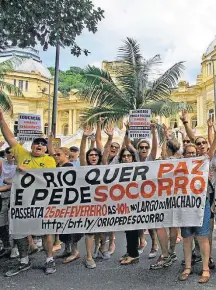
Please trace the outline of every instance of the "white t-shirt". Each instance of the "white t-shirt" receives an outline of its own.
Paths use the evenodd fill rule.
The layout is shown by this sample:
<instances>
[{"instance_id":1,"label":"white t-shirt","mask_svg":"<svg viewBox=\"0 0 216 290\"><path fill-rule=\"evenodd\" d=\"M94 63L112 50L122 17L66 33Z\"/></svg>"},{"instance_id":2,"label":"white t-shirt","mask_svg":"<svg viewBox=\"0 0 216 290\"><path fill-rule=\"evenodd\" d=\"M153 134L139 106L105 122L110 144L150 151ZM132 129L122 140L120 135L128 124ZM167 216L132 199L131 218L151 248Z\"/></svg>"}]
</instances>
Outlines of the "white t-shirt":
<instances>
[{"instance_id":1,"label":"white t-shirt","mask_svg":"<svg viewBox=\"0 0 216 290\"><path fill-rule=\"evenodd\" d=\"M2 163L2 173L0 177L0 186L3 186L4 185L3 181L9 179L13 179L14 175L15 177L16 168L17 166L13 164L8 163L8 161L4 159L0 159Z\"/></svg>"},{"instance_id":2,"label":"white t-shirt","mask_svg":"<svg viewBox=\"0 0 216 290\"><path fill-rule=\"evenodd\" d=\"M140 159L139 152L137 151L136 150L135 155L136 162L142 162ZM153 159L151 154L150 153L144 161L154 161L154 159Z\"/></svg>"}]
</instances>

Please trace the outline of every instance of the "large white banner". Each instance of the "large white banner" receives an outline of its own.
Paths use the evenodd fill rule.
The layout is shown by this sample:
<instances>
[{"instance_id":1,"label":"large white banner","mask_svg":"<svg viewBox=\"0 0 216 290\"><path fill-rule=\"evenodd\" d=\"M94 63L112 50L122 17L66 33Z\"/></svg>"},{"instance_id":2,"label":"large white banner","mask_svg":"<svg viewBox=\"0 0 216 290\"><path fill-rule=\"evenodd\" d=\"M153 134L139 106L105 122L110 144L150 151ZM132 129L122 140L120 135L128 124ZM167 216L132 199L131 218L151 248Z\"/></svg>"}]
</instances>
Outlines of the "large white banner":
<instances>
[{"instance_id":1,"label":"large white banner","mask_svg":"<svg viewBox=\"0 0 216 290\"><path fill-rule=\"evenodd\" d=\"M202 225L207 190L209 161L203 157L197 158L134 163L104 166L91 166L36 170L30 170L16 174L12 187L10 217L10 232L14 234L28 234L41 235L45 234L102 232L167 227L198 226Z\"/></svg>"}]
</instances>

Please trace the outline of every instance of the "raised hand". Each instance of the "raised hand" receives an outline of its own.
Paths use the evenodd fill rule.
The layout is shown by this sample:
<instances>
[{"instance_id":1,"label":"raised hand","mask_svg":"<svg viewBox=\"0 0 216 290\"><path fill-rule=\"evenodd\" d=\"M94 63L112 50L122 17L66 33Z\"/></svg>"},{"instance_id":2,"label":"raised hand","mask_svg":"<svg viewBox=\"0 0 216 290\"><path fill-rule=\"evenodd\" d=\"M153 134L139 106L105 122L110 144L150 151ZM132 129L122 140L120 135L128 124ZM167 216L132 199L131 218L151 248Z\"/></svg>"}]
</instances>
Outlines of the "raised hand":
<instances>
[{"instance_id":1,"label":"raised hand","mask_svg":"<svg viewBox=\"0 0 216 290\"><path fill-rule=\"evenodd\" d=\"M156 130L156 124L154 123L150 123L150 127L152 130Z\"/></svg>"},{"instance_id":2,"label":"raised hand","mask_svg":"<svg viewBox=\"0 0 216 290\"><path fill-rule=\"evenodd\" d=\"M207 121L207 124L210 129L213 125L213 121L211 115Z\"/></svg>"},{"instance_id":3,"label":"raised hand","mask_svg":"<svg viewBox=\"0 0 216 290\"><path fill-rule=\"evenodd\" d=\"M94 128L95 127L89 126L88 126L84 128L83 136L88 137L91 135L92 135Z\"/></svg>"},{"instance_id":4,"label":"raised hand","mask_svg":"<svg viewBox=\"0 0 216 290\"><path fill-rule=\"evenodd\" d=\"M187 110L185 109L183 110L182 111L182 115L180 117L181 121L183 122L187 121Z\"/></svg>"},{"instance_id":5,"label":"raised hand","mask_svg":"<svg viewBox=\"0 0 216 290\"><path fill-rule=\"evenodd\" d=\"M166 125L164 123L162 126L164 133L164 135L168 138L169 133L168 135L168 129Z\"/></svg>"},{"instance_id":6,"label":"raised hand","mask_svg":"<svg viewBox=\"0 0 216 290\"><path fill-rule=\"evenodd\" d=\"M102 125L107 118L102 117L101 116L97 122L98 124Z\"/></svg>"},{"instance_id":7,"label":"raised hand","mask_svg":"<svg viewBox=\"0 0 216 290\"><path fill-rule=\"evenodd\" d=\"M126 131L129 131L130 124L129 121L126 121L126 123L124 123L125 128L126 126Z\"/></svg>"},{"instance_id":8,"label":"raised hand","mask_svg":"<svg viewBox=\"0 0 216 290\"><path fill-rule=\"evenodd\" d=\"M105 128L104 127L104 132L110 137L112 137L114 133L114 128L110 126Z\"/></svg>"}]
</instances>

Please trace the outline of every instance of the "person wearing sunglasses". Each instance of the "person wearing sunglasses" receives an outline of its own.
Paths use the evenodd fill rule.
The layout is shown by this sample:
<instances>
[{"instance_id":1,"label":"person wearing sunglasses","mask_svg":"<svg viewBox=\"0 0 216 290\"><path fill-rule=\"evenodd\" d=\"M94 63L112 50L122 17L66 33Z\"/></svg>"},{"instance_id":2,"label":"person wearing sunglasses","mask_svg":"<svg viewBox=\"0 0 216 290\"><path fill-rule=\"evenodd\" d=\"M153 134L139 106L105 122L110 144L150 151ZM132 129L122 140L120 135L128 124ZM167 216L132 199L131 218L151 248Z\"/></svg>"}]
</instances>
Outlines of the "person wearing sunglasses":
<instances>
[{"instance_id":1,"label":"person wearing sunglasses","mask_svg":"<svg viewBox=\"0 0 216 290\"><path fill-rule=\"evenodd\" d=\"M210 268L214 268L215 266L214 262L211 256L212 243L212 239L214 226L214 211L215 189L215 184L213 184L212 175L213 177L216 173L214 170L214 166L212 166L212 162L214 158L216 147L216 128L215 124L212 123L211 129L212 128L213 128L214 134L213 140L211 140L210 145L209 147L208 142L204 137L200 136L196 138L192 130L189 125L188 120L187 112L188 111L184 110L182 111L182 115L180 118L185 128L186 132L190 139L192 143L196 145L198 156L205 156L210 159L209 176L207 191L206 206L210 203L210 208L209 231L209 238L210 252L208 260L208 266L205 266L205 270L203 267L203 272L201 278L201 280L205 282L206 281L208 282L210 276L210 272L209 270ZM202 253L202 250L200 248L201 252L202 260L204 259L203 264L206 264L206 256L204 257ZM209 126L209 119L208 121L208 128Z\"/></svg>"},{"instance_id":2,"label":"person wearing sunglasses","mask_svg":"<svg viewBox=\"0 0 216 290\"><path fill-rule=\"evenodd\" d=\"M13 178L15 175L16 170L16 166L14 163L14 157L11 151L11 147L9 147L5 149L4 158L0 159L0 240L1 238L3 244L3 248L0 251L0 258L9 255L11 252L11 248L9 234L9 225L8 214L10 199L11 187Z\"/></svg>"},{"instance_id":3,"label":"person wearing sunglasses","mask_svg":"<svg viewBox=\"0 0 216 290\"><path fill-rule=\"evenodd\" d=\"M47 147L47 143L46 139L42 138L37 138L33 140L30 152L17 142L7 123L4 118L4 114L2 109L0 107L0 127L3 135L6 141L9 145L11 147L11 151L14 156L19 169L22 170L34 169L49 168L56 168L55 160L50 156L46 155ZM20 264L13 269L9 271L4 274L8 277L16 275L31 268L31 263L29 259L28 252L29 244L27 236L23 235L17 235L12 238L15 238L18 248L20 256ZM55 273L56 269L52 251L53 247L53 239L52 235L45 235L44 240L46 245L47 253L47 257L45 265L45 273L50 274Z\"/></svg>"},{"instance_id":4,"label":"person wearing sunglasses","mask_svg":"<svg viewBox=\"0 0 216 290\"><path fill-rule=\"evenodd\" d=\"M90 233L86 234L86 248L87 256L85 261L85 265L87 269L92 269L96 268L96 264L93 258L92 252L94 241L94 235L95 237L95 248L99 247L98 246L100 240L101 241L100 246L98 250L96 248L94 258L95 257L100 257L105 260L110 258L110 255L106 248L106 234L102 233ZM94 128L92 127L87 126L84 130L81 142L80 151L80 165L83 166L89 165L90 166L98 166L102 164L102 155L100 150L96 148L90 148L86 153L86 142L89 136L91 136L93 132ZM113 129L111 130L112 129L106 131L108 135L108 139L113 139L109 136L113 134ZM109 153L109 146L107 146L104 150L104 154L107 156Z\"/></svg>"},{"instance_id":5,"label":"person wearing sunglasses","mask_svg":"<svg viewBox=\"0 0 216 290\"><path fill-rule=\"evenodd\" d=\"M208 283L210 276L208 266L209 268L210 243L209 245L210 223L210 216L211 212L210 208L210 204L207 199L205 207L203 221L203 225L200 227L183 227L181 228L183 240L185 267L184 271L180 274L179 279L181 281L186 281L192 273L192 242L195 236L197 238L201 252L202 256L203 268L202 275L198 283ZM183 154L185 158L196 157L198 151L196 145L191 144L185 147Z\"/></svg>"},{"instance_id":6,"label":"person wearing sunglasses","mask_svg":"<svg viewBox=\"0 0 216 290\"><path fill-rule=\"evenodd\" d=\"M186 136L182 139L183 149L187 146L187 145L191 143L190 138L187 136Z\"/></svg>"},{"instance_id":7,"label":"person wearing sunglasses","mask_svg":"<svg viewBox=\"0 0 216 290\"><path fill-rule=\"evenodd\" d=\"M155 123L151 123L150 128L151 126L152 142L152 146L151 148L149 140L140 140L137 145L137 149L133 146L129 138L128 139L129 129L129 123L125 123L126 129L125 136L124 140L125 146L134 152L135 156L136 162L153 161L156 159L158 147L158 144L156 132L156 125ZM149 255L149 259L151 259L157 256L158 250L157 238L156 231L155 229L148 229L149 233L151 237L152 243L151 251L150 251ZM145 248L147 244L146 240L145 239L144 230L140 230L140 238L139 253L141 254Z\"/></svg>"},{"instance_id":8,"label":"person wearing sunglasses","mask_svg":"<svg viewBox=\"0 0 216 290\"><path fill-rule=\"evenodd\" d=\"M156 229L157 234L161 249L162 253L156 262L156 263L151 265L149 269L155 270L159 269L166 268L172 265L173 262L177 260L177 257L175 251L176 243L178 235L178 228L174 227L169 228L170 242L170 246L169 243L169 238L167 232L165 228L160 228ZM168 137L167 135L166 126L163 126L164 130L165 139L162 146L162 158L167 160L172 159L177 159L181 157L179 153L180 145L177 140L174 140L170 139L167 141Z\"/></svg>"},{"instance_id":9,"label":"person wearing sunglasses","mask_svg":"<svg viewBox=\"0 0 216 290\"><path fill-rule=\"evenodd\" d=\"M123 265L127 265L135 263L139 261L139 254L138 250L139 240L139 230L132 230L128 231L125 231L126 237L127 247L126 245L127 250L126 254L121 257L120 260L120 264ZM136 161L134 152L130 149L124 148L120 151L119 158L119 163L131 163Z\"/></svg>"},{"instance_id":10,"label":"person wearing sunglasses","mask_svg":"<svg viewBox=\"0 0 216 290\"><path fill-rule=\"evenodd\" d=\"M56 258L64 258L63 263L64 264L66 264L74 261L80 258L79 252L78 249L78 243L82 237L84 235L80 234L60 234L59 237L60 240L65 243L65 247L64 252L56 255ZM57 165L57 167L73 167L73 164L70 162L71 158L71 150L66 147L59 147L61 148L57 149L53 156L55 158Z\"/></svg>"}]
</instances>

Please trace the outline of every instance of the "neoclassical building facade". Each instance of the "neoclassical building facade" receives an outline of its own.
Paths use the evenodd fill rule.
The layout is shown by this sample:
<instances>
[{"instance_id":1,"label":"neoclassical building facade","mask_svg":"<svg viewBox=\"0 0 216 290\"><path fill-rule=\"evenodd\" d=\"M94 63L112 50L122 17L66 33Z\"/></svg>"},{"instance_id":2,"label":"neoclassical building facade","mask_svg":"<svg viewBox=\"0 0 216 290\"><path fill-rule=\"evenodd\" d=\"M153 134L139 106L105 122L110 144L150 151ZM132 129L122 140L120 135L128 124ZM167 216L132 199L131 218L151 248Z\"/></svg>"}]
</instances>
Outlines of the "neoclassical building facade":
<instances>
[{"instance_id":1,"label":"neoclassical building facade","mask_svg":"<svg viewBox=\"0 0 216 290\"><path fill-rule=\"evenodd\" d=\"M54 87L53 79L48 69L42 63L40 59L39 53L36 49L28 48L22 50L18 48L10 48L0 54L0 63L6 60L11 60L22 57L22 61L15 62L13 71L5 75L5 81L17 86L23 91L23 97L17 97L11 95L13 106L13 116L7 115L6 117L9 125L12 131L16 130L18 115L19 112L37 114L41 115L43 130L46 136L48 132L49 116L52 117L52 99ZM207 135L207 128L206 123L209 116L215 118L214 101L215 90L216 56L216 37L209 45L202 56L201 63L201 72L197 77L195 85L191 85L186 81L180 81L177 88L173 91L171 97L173 100L188 103L193 106L193 112L189 114L189 120L190 124L195 131L197 135ZM77 98L76 91L72 90L65 98L59 92L58 99L57 122L57 136L63 140L63 145L67 146L80 144L82 133L80 126L80 116L83 109L90 105ZM178 115L169 118L157 117L158 122L164 123L173 131L178 131L181 127L181 122ZM103 69L110 72L115 82L115 76L113 72L114 67L121 64L118 62L109 62L105 61L101 64ZM121 141L124 135L121 121L116 128L114 137L115 141ZM103 134L104 142L107 135ZM0 134L0 139L4 138Z\"/></svg>"},{"instance_id":2,"label":"neoclassical building facade","mask_svg":"<svg viewBox=\"0 0 216 290\"><path fill-rule=\"evenodd\" d=\"M207 120L211 115L215 120L215 111L214 98L216 94L216 37L208 46L205 52L203 53L201 61L201 73L197 76L195 85L191 85L186 81L180 81L177 88L173 90L171 97L174 101L183 102L189 104L193 107L193 112L189 113L189 121L190 125L194 130L196 135L207 135ZM165 123L169 129L173 131L177 131L183 128L178 114L169 118L160 117L156 117L159 123ZM109 71L114 80L115 78L114 70L116 66L121 64L118 62L110 62L104 61L102 66L104 70Z\"/></svg>"},{"instance_id":3,"label":"neoclassical building facade","mask_svg":"<svg viewBox=\"0 0 216 290\"><path fill-rule=\"evenodd\" d=\"M16 131L18 116L18 112L26 113L39 114L41 117L44 134L47 135L48 133L49 115L51 121L52 113L52 105L54 86L53 79L49 70L42 64L38 51L32 48L21 49L17 48L10 48L1 53L0 54L0 63L11 59L13 63L13 71L8 73L4 76L4 80L9 83L13 84L21 89L23 93L23 97L17 97L13 95L10 96L13 104L13 116L6 114L7 121L12 131ZM56 127L57 136L62 138L75 135L80 126L79 121L82 109L88 105L75 96L76 91L71 90L67 97L63 97L61 93L58 94L57 129Z\"/></svg>"}]
</instances>

